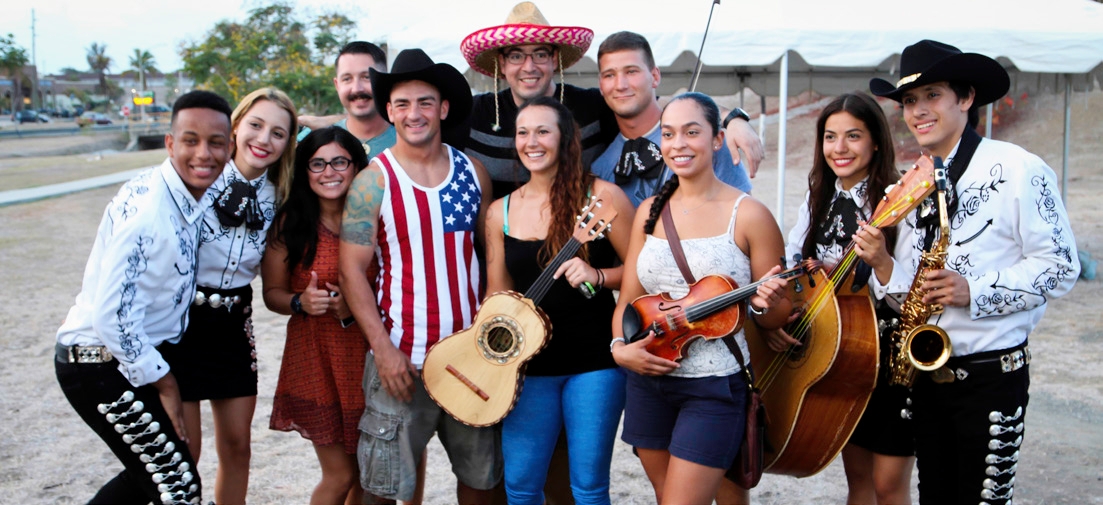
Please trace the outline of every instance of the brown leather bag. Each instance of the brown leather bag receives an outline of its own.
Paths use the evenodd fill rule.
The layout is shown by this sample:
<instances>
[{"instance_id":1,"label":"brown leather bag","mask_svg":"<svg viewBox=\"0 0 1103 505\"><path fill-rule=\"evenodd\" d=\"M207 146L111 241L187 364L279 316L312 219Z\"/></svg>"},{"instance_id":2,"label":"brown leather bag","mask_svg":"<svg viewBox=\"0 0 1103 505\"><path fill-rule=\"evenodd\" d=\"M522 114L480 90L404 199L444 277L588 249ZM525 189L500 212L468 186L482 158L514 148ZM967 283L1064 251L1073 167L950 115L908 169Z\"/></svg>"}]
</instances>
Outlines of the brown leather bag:
<instances>
[{"instance_id":1,"label":"brown leather bag","mask_svg":"<svg viewBox=\"0 0 1103 505\"><path fill-rule=\"evenodd\" d=\"M739 363L747 379L747 396L745 404L746 417L744 433L740 451L732 465L726 473L724 477L745 489L751 489L759 483L763 472L764 451L766 422L766 410L759 390L755 385L753 375L732 335L721 338ZM688 285L697 281L689 268L667 203L663 210L661 216L668 243L677 264Z\"/></svg>"}]
</instances>

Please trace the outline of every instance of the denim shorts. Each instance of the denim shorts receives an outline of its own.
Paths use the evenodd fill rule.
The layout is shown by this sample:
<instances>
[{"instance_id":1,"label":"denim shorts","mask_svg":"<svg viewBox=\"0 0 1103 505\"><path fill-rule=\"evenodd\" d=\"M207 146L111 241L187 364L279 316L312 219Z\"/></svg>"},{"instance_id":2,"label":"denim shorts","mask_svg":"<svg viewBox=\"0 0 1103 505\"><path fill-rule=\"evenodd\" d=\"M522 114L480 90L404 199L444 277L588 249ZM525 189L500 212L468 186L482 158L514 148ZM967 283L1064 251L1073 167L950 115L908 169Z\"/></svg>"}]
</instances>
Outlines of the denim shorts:
<instances>
[{"instance_id":1,"label":"denim shorts","mask_svg":"<svg viewBox=\"0 0 1103 505\"><path fill-rule=\"evenodd\" d=\"M740 449L745 427L746 403L746 381L741 373L724 376L689 378L664 376L648 377L629 372L626 387L626 400L622 440L635 447L644 449L667 450L675 457L714 468L729 469Z\"/></svg>"},{"instance_id":2,"label":"denim shorts","mask_svg":"<svg viewBox=\"0 0 1103 505\"><path fill-rule=\"evenodd\" d=\"M359 424L360 436L357 451L361 483L364 490L382 498L409 501L413 498L416 485L416 470L427 444L435 433L446 450L458 481L472 488L484 490L493 488L501 479L503 471L499 425L481 428L472 427L461 423L443 411L428 395L420 378L416 379L412 403L404 403L390 396L382 387L374 362L374 356L369 354L366 360L363 384L366 406Z\"/></svg>"}]
</instances>

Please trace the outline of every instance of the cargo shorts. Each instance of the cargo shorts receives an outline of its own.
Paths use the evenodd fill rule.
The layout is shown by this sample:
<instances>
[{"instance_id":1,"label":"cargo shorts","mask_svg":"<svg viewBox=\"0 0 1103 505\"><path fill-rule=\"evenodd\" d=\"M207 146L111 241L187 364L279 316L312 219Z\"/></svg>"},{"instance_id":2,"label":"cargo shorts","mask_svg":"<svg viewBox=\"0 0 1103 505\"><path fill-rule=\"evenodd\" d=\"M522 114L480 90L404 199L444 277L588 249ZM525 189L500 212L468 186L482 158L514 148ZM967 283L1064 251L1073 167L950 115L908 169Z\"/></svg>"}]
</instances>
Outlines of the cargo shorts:
<instances>
[{"instance_id":1,"label":"cargo shorts","mask_svg":"<svg viewBox=\"0 0 1103 505\"><path fill-rule=\"evenodd\" d=\"M406 501L413 499L416 486L417 466L430 439L436 433L449 456L453 471L459 482L474 489L485 490L493 488L501 479L503 470L499 425L477 428L460 423L442 410L428 395L420 378L416 379L412 403L406 404L392 397L383 389L374 362L374 357L370 352L366 359L363 386L366 406L359 423L360 436L357 451L361 485L365 491L383 498Z\"/></svg>"}]
</instances>

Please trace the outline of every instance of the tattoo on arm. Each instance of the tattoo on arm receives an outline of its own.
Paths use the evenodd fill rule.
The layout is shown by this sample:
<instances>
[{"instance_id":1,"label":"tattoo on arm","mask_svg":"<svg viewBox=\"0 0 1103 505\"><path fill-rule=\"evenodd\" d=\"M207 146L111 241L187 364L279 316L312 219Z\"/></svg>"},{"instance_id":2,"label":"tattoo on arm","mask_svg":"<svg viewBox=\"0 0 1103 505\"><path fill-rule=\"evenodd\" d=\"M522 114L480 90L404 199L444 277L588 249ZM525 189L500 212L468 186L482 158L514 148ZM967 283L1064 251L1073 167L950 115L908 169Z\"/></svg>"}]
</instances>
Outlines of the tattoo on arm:
<instances>
[{"instance_id":1,"label":"tattoo on arm","mask_svg":"<svg viewBox=\"0 0 1103 505\"><path fill-rule=\"evenodd\" d=\"M382 172L370 166L355 178L347 195L341 230L341 240L350 243L370 247L375 247L378 230L378 217L384 194L385 184Z\"/></svg>"}]
</instances>

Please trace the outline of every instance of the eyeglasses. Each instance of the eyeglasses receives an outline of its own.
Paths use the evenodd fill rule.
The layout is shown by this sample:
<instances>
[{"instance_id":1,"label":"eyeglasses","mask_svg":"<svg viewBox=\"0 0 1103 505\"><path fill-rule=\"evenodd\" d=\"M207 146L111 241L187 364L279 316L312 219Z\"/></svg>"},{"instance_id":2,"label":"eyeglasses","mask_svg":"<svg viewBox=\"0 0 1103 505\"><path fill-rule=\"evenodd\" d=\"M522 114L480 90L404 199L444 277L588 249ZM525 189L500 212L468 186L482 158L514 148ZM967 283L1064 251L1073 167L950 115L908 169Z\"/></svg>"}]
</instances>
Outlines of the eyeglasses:
<instances>
[{"instance_id":1,"label":"eyeglasses","mask_svg":"<svg viewBox=\"0 0 1103 505\"><path fill-rule=\"evenodd\" d=\"M504 54L505 61L513 65L520 65L524 63L527 58L531 57L534 64L545 64L552 60L552 52L545 50L538 50L531 53L527 53L518 50L510 52Z\"/></svg>"},{"instance_id":2,"label":"eyeglasses","mask_svg":"<svg viewBox=\"0 0 1103 505\"><path fill-rule=\"evenodd\" d=\"M320 158L315 158L308 161L307 167L310 172L317 173L321 173L325 171L327 165L332 167L336 171L341 172L346 170L351 163L351 160L345 157L336 157L329 161L324 160Z\"/></svg>"}]
</instances>

